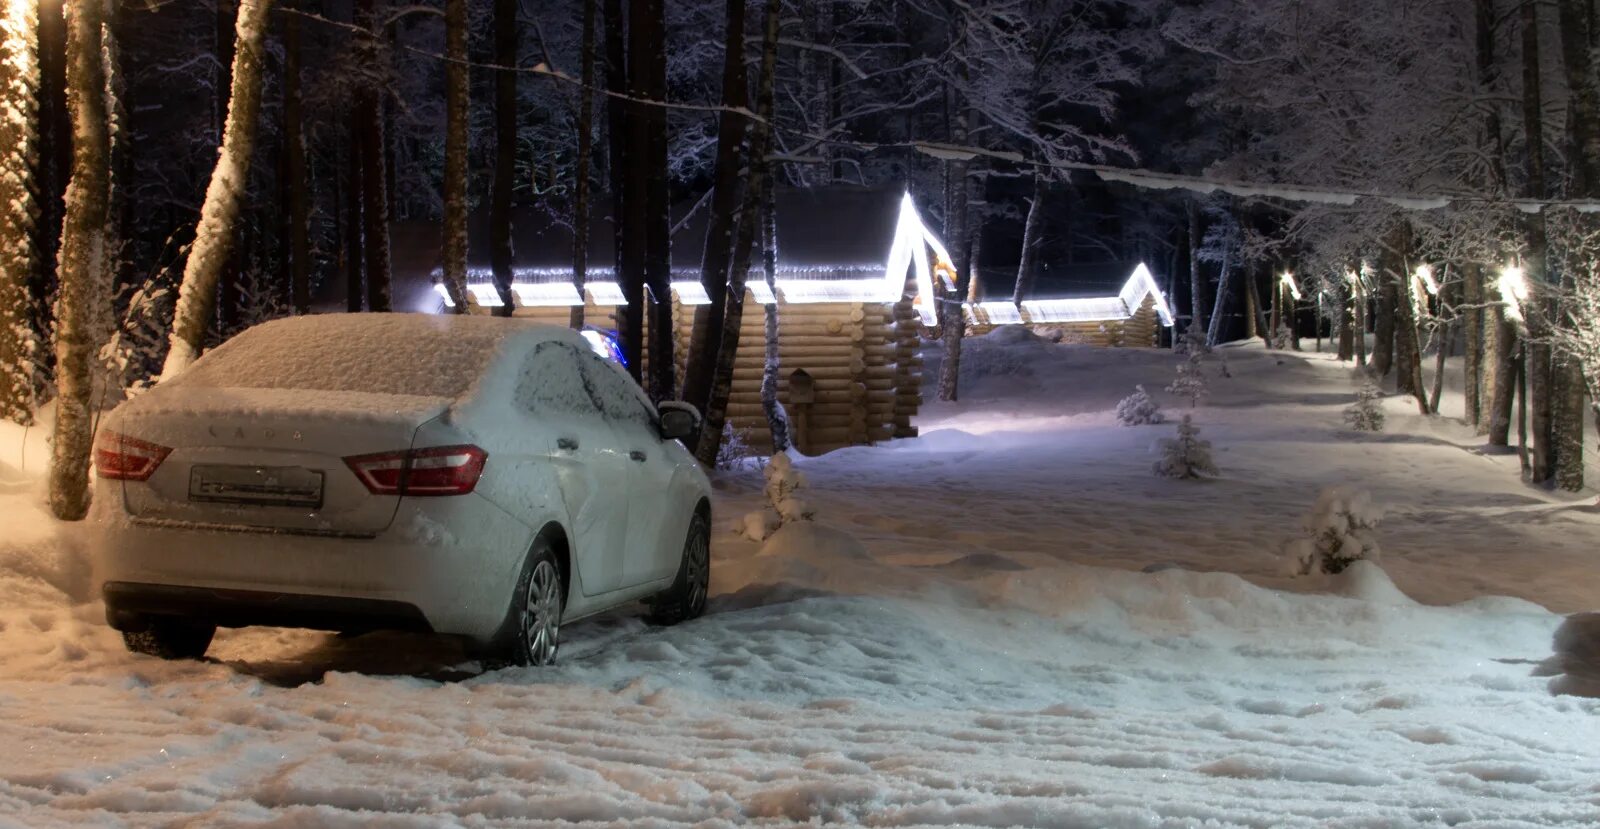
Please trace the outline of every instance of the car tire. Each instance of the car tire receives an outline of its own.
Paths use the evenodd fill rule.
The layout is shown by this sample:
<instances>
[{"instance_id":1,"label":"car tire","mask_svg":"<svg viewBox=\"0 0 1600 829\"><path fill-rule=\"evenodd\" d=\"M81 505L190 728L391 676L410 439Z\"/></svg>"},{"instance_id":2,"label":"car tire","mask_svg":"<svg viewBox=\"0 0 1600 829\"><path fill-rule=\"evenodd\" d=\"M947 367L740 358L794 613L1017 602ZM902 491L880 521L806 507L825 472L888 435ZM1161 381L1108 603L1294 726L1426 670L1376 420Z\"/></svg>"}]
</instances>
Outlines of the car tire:
<instances>
[{"instance_id":1,"label":"car tire","mask_svg":"<svg viewBox=\"0 0 1600 829\"><path fill-rule=\"evenodd\" d=\"M549 544L541 538L530 553L520 574L513 596L509 630L496 658L490 660L491 665L542 666L555 662L560 642L559 636L565 601L565 584L559 564Z\"/></svg>"},{"instance_id":2,"label":"car tire","mask_svg":"<svg viewBox=\"0 0 1600 829\"><path fill-rule=\"evenodd\" d=\"M130 652L153 656L167 660L199 659L204 656L216 632L216 625L178 617L151 617L144 630L123 632L124 643Z\"/></svg>"},{"instance_id":3,"label":"car tire","mask_svg":"<svg viewBox=\"0 0 1600 829\"><path fill-rule=\"evenodd\" d=\"M708 596L710 575L709 534L709 520L698 510L691 518L677 575L671 587L651 600L646 620L649 624L666 626L673 625L699 617L704 613Z\"/></svg>"}]
</instances>

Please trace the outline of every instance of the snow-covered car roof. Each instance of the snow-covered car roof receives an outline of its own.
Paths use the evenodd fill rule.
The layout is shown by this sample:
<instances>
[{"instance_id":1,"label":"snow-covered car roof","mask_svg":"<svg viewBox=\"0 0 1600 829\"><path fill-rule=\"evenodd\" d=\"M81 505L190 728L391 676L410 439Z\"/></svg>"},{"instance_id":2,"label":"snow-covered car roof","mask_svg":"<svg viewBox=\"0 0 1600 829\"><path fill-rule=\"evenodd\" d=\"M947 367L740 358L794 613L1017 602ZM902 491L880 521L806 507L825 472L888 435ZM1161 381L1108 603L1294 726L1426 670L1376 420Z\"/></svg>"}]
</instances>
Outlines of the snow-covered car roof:
<instances>
[{"instance_id":1,"label":"snow-covered car roof","mask_svg":"<svg viewBox=\"0 0 1600 829\"><path fill-rule=\"evenodd\" d=\"M556 339L587 349L584 339L568 329L518 319L481 316L398 313L316 314L275 320L248 329L207 354L172 382L179 387L246 388L377 393L455 399L467 396L487 366L515 340L530 343Z\"/></svg>"}]
</instances>

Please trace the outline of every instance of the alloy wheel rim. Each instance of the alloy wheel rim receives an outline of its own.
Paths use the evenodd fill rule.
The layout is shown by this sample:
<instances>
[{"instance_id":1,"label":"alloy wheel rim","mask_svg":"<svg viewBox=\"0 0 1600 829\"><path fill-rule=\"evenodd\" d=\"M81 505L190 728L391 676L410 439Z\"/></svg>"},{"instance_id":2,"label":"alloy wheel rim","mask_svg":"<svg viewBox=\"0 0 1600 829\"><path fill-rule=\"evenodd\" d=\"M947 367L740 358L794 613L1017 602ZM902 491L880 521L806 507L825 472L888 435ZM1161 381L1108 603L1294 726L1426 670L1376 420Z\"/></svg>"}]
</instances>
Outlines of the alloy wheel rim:
<instances>
[{"instance_id":1,"label":"alloy wheel rim","mask_svg":"<svg viewBox=\"0 0 1600 829\"><path fill-rule=\"evenodd\" d=\"M552 661L558 646L561 609L560 581L554 567L547 561L541 561L536 564L530 580L524 617L524 642L532 665L544 665Z\"/></svg>"},{"instance_id":2,"label":"alloy wheel rim","mask_svg":"<svg viewBox=\"0 0 1600 829\"><path fill-rule=\"evenodd\" d=\"M687 557L687 579L690 589L688 606L691 613L698 613L705 603L707 598L709 577L708 557L709 557L708 540L705 533L697 529L690 539Z\"/></svg>"}]
</instances>

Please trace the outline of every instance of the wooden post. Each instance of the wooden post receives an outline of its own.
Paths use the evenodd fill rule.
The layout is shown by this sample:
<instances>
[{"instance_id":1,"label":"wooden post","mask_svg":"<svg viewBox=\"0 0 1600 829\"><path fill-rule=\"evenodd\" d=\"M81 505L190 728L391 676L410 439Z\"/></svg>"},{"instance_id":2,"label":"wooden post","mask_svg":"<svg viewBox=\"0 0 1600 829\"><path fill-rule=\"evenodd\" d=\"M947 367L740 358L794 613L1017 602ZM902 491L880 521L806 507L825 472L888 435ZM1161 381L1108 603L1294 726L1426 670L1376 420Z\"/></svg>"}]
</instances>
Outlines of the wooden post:
<instances>
[{"instance_id":1,"label":"wooden post","mask_svg":"<svg viewBox=\"0 0 1600 829\"><path fill-rule=\"evenodd\" d=\"M795 427L795 433L792 437L798 449L804 454L810 454L811 446L809 431L810 411L815 400L815 386L811 374L803 369L797 369L789 375L789 402L793 410L793 419Z\"/></svg>"}]
</instances>

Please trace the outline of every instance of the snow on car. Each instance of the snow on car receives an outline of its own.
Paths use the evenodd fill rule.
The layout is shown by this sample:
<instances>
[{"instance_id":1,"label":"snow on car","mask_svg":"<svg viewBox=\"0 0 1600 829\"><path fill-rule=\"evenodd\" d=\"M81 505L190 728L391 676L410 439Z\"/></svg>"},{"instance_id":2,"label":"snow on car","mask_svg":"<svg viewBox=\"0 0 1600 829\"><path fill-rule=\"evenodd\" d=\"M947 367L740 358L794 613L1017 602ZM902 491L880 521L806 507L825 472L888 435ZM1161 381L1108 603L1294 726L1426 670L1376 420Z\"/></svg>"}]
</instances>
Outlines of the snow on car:
<instances>
[{"instance_id":1,"label":"snow on car","mask_svg":"<svg viewBox=\"0 0 1600 829\"><path fill-rule=\"evenodd\" d=\"M682 403L655 407L619 366L597 355L577 332L508 319L394 314L301 317L266 323L234 337L176 378L120 406L105 421L95 447L96 562L108 620L132 650L170 658L201 657L219 626L273 625L344 631L403 629L459 635L492 660L538 665L554 660L563 623L644 599L654 622L674 623L702 613L709 583L709 482L679 440L697 430L697 415Z\"/></svg>"}]
</instances>

